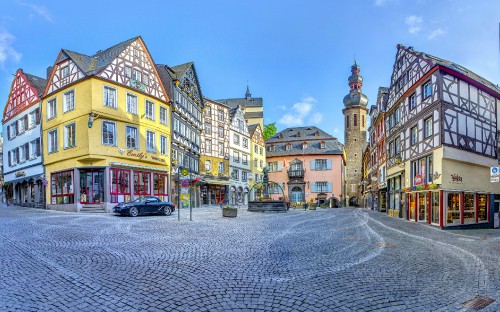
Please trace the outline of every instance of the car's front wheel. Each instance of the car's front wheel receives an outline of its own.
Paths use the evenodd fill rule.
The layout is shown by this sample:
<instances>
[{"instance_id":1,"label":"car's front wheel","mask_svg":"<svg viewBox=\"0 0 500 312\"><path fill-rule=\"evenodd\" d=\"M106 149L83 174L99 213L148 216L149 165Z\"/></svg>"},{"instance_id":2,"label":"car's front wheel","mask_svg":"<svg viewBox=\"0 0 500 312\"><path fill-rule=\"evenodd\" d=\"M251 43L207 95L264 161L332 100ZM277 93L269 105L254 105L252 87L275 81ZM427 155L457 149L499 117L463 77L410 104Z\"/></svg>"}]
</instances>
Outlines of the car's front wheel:
<instances>
[{"instance_id":1,"label":"car's front wheel","mask_svg":"<svg viewBox=\"0 0 500 312\"><path fill-rule=\"evenodd\" d=\"M131 217L135 217L139 215L139 211L137 207L131 207L129 210L129 214Z\"/></svg>"},{"instance_id":2,"label":"car's front wheel","mask_svg":"<svg viewBox=\"0 0 500 312\"><path fill-rule=\"evenodd\" d=\"M172 208L169 206L165 206L164 205L163 210L164 215L168 216L171 215L172 211Z\"/></svg>"}]
</instances>

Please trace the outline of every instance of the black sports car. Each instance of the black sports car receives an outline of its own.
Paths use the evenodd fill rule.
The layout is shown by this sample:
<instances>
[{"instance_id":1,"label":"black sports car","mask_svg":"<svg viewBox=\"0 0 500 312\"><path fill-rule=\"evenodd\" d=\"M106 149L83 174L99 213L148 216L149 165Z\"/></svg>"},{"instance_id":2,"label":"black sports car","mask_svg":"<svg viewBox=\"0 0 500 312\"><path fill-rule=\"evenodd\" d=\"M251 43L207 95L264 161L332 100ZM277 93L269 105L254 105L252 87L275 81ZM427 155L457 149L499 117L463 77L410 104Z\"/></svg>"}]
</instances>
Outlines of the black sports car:
<instances>
[{"instance_id":1,"label":"black sports car","mask_svg":"<svg viewBox=\"0 0 500 312\"><path fill-rule=\"evenodd\" d=\"M167 216L171 214L175 209L175 205L170 202L161 201L159 198L151 196L144 196L127 203L119 203L113 208L113 212L134 217L144 214L163 214Z\"/></svg>"}]
</instances>

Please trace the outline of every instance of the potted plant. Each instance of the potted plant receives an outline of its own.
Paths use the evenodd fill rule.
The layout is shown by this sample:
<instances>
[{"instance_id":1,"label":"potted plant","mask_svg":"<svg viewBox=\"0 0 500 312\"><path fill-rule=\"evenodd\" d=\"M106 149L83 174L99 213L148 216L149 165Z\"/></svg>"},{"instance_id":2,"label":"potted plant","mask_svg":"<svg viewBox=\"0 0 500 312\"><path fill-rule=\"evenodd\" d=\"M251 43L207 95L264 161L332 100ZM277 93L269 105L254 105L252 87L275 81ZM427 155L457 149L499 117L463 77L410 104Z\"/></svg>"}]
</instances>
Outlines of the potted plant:
<instances>
[{"instance_id":1,"label":"potted plant","mask_svg":"<svg viewBox=\"0 0 500 312\"><path fill-rule=\"evenodd\" d=\"M311 197L310 199L309 210L316 210L316 206L314 204L314 197Z\"/></svg>"},{"instance_id":2,"label":"potted plant","mask_svg":"<svg viewBox=\"0 0 500 312\"><path fill-rule=\"evenodd\" d=\"M222 213L223 217L236 217L238 209L234 207L232 207L228 205L227 205L222 208Z\"/></svg>"}]
</instances>

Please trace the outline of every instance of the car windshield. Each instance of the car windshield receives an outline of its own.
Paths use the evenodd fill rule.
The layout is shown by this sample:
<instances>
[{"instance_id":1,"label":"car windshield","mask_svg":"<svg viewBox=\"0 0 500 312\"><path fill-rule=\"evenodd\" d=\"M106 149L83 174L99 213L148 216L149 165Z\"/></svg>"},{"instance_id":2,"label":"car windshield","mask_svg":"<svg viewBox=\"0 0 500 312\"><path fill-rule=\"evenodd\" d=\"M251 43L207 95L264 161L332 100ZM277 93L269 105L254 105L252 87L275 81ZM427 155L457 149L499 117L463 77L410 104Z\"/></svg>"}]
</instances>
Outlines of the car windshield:
<instances>
[{"instance_id":1,"label":"car windshield","mask_svg":"<svg viewBox=\"0 0 500 312\"><path fill-rule=\"evenodd\" d=\"M140 203L144 202L150 198L146 197L140 197L138 198L137 198L133 201L131 202L136 203Z\"/></svg>"}]
</instances>

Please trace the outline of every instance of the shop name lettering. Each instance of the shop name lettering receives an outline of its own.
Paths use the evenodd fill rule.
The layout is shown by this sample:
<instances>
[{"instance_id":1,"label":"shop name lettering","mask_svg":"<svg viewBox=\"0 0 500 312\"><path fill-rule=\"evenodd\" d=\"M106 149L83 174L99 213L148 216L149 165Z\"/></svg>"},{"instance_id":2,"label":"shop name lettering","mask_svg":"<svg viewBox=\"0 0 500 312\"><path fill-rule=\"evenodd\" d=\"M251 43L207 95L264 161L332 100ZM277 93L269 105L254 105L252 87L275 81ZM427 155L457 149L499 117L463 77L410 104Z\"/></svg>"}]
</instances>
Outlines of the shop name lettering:
<instances>
[{"instance_id":1,"label":"shop name lettering","mask_svg":"<svg viewBox=\"0 0 500 312\"><path fill-rule=\"evenodd\" d=\"M452 174L451 176L452 178L452 182L463 182L462 179L462 177L456 174Z\"/></svg>"},{"instance_id":2,"label":"shop name lettering","mask_svg":"<svg viewBox=\"0 0 500 312\"><path fill-rule=\"evenodd\" d=\"M130 150L127 152L127 156L135 157L141 160L146 159L148 159L148 156L143 152L136 152L132 150ZM165 159L157 157L158 156L150 156L150 157L152 160L164 163L166 163Z\"/></svg>"}]
</instances>

